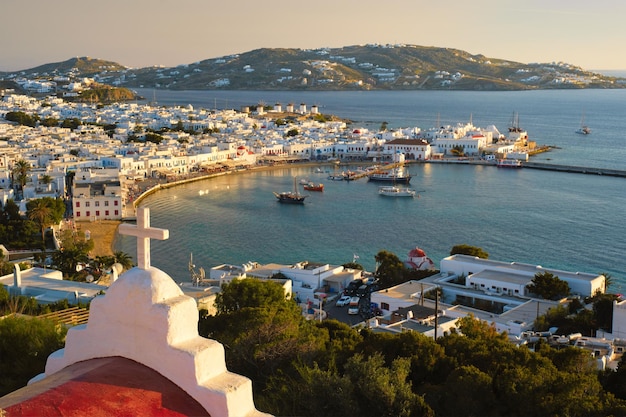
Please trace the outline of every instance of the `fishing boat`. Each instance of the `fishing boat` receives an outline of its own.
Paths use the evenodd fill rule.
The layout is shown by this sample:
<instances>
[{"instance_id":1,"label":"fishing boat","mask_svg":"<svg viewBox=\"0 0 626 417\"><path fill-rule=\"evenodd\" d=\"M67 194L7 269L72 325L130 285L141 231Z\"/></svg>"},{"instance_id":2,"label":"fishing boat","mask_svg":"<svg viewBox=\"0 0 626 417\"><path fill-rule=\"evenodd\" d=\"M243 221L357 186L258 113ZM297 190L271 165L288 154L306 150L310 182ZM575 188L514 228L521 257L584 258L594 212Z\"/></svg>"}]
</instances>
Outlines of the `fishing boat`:
<instances>
[{"instance_id":1,"label":"fishing boat","mask_svg":"<svg viewBox=\"0 0 626 417\"><path fill-rule=\"evenodd\" d=\"M383 186L379 187L379 192L378 190L379 195L383 196L392 197L413 197L417 194L415 190L407 187L400 187L393 185L395 186Z\"/></svg>"},{"instance_id":2,"label":"fishing boat","mask_svg":"<svg viewBox=\"0 0 626 417\"><path fill-rule=\"evenodd\" d=\"M401 169L393 169L388 171L378 171L368 174L368 180L374 182L384 182L397 184L398 183L403 184L407 184L411 181L411 176L407 171L406 173Z\"/></svg>"},{"instance_id":3,"label":"fishing boat","mask_svg":"<svg viewBox=\"0 0 626 417\"><path fill-rule=\"evenodd\" d=\"M311 191L323 192L324 188L324 184L320 183L316 183L310 182L308 183L303 185L304 190Z\"/></svg>"},{"instance_id":4,"label":"fishing boat","mask_svg":"<svg viewBox=\"0 0 626 417\"><path fill-rule=\"evenodd\" d=\"M305 199L307 196L299 193L296 184L296 179L294 176L294 191L287 191L279 193L273 191L273 193L280 203L293 204L304 204Z\"/></svg>"}]
</instances>

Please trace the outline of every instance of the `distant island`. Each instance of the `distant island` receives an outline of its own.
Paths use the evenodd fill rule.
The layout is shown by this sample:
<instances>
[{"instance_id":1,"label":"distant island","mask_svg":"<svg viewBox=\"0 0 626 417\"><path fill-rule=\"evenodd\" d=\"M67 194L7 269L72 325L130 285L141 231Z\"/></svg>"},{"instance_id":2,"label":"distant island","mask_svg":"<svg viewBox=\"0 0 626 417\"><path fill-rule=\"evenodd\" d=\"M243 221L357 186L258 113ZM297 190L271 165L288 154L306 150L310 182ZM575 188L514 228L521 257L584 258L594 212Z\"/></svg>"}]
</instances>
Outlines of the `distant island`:
<instances>
[{"instance_id":1,"label":"distant island","mask_svg":"<svg viewBox=\"0 0 626 417\"><path fill-rule=\"evenodd\" d=\"M84 57L13 72L0 72L0 89L20 88L26 91L42 91L39 84L48 82L54 91L66 93L77 80L91 79L96 83L118 88L146 88L180 90L293 90L301 91L386 90L456 90L489 91L545 89L626 88L626 78L603 75L561 62L543 63L523 63L471 54L457 49L400 44L391 45L369 44L337 48L291 49L263 48L244 53L207 59L193 63L169 67L130 68L114 62Z\"/></svg>"}]
</instances>

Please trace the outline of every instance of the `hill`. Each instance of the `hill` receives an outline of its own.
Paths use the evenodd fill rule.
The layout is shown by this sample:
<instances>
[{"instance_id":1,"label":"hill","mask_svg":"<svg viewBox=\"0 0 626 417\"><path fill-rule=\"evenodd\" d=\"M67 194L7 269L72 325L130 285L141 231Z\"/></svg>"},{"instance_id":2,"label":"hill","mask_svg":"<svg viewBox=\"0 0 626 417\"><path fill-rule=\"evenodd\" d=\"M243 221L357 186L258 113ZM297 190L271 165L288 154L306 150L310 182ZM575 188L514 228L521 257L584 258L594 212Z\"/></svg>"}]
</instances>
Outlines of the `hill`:
<instances>
[{"instance_id":1,"label":"hill","mask_svg":"<svg viewBox=\"0 0 626 417\"><path fill-rule=\"evenodd\" d=\"M390 90L514 90L580 88L624 88L626 79L606 76L564 63L536 63L528 64L471 54L462 50L411 45L374 45L347 46L340 48L294 49L265 48L171 67L151 67L132 69L112 62L88 58L76 58L60 63L44 65L19 72L20 77L39 77L63 74L75 77L93 77L97 82L130 88L141 87L148 88L209 90L216 89L241 90L367 90L385 89ZM15 79L16 74L0 73L2 79Z\"/></svg>"}]
</instances>

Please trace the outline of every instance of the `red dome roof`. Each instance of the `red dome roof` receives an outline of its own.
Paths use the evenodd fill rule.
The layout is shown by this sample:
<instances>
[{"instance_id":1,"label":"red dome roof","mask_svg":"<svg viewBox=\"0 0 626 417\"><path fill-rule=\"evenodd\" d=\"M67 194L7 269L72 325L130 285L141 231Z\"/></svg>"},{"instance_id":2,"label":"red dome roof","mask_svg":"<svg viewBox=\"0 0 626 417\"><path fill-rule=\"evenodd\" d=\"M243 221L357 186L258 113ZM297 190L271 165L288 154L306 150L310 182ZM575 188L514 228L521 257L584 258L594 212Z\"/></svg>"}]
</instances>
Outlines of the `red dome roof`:
<instances>
[{"instance_id":1,"label":"red dome roof","mask_svg":"<svg viewBox=\"0 0 626 417\"><path fill-rule=\"evenodd\" d=\"M103 417L128 416L128 415L169 417L180 416L209 416L208 412L194 399L172 382L152 369L131 360L119 357L110 357L90 360L73 364L53 375L0 398L0 408L5 416L42 416L71 417L80 416Z\"/></svg>"},{"instance_id":2,"label":"red dome roof","mask_svg":"<svg viewBox=\"0 0 626 417\"><path fill-rule=\"evenodd\" d=\"M408 256L411 258L422 257L426 257L426 256L425 252L421 249L417 247L416 247L409 252Z\"/></svg>"}]
</instances>

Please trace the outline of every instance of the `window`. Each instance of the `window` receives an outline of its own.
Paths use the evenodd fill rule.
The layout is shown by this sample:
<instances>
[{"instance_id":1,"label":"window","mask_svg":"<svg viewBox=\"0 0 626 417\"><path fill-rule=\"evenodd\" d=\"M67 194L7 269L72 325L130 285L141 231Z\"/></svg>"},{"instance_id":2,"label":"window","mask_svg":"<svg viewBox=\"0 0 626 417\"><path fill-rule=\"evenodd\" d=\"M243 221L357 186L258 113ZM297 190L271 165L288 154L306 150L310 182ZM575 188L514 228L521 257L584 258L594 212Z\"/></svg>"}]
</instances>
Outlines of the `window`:
<instances>
[{"instance_id":1,"label":"window","mask_svg":"<svg viewBox=\"0 0 626 417\"><path fill-rule=\"evenodd\" d=\"M109 210L105 210L105 216L109 216Z\"/></svg>"},{"instance_id":2,"label":"window","mask_svg":"<svg viewBox=\"0 0 626 417\"><path fill-rule=\"evenodd\" d=\"M109 206L109 202L107 199L104 203L105 206Z\"/></svg>"},{"instance_id":3,"label":"window","mask_svg":"<svg viewBox=\"0 0 626 417\"><path fill-rule=\"evenodd\" d=\"M90 217L90 211L86 211L86 217Z\"/></svg>"},{"instance_id":4,"label":"window","mask_svg":"<svg viewBox=\"0 0 626 417\"><path fill-rule=\"evenodd\" d=\"M114 213L116 216L119 214L118 210L115 210Z\"/></svg>"},{"instance_id":5,"label":"window","mask_svg":"<svg viewBox=\"0 0 626 417\"><path fill-rule=\"evenodd\" d=\"M118 200L115 200L114 202L114 206L118 206Z\"/></svg>"},{"instance_id":6,"label":"window","mask_svg":"<svg viewBox=\"0 0 626 417\"><path fill-rule=\"evenodd\" d=\"M100 215L100 211L98 210L96 210L95 214L98 218Z\"/></svg>"},{"instance_id":7,"label":"window","mask_svg":"<svg viewBox=\"0 0 626 417\"><path fill-rule=\"evenodd\" d=\"M78 201L77 200L76 205L77 208L80 207L80 201Z\"/></svg>"},{"instance_id":8,"label":"window","mask_svg":"<svg viewBox=\"0 0 626 417\"><path fill-rule=\"evenodd\" d=\"M80 211L76 212L76 217L80 217L81 215Z\"/></svg>"},{"instance_id":9,"label":"window","mask_svg":"<svg viewBox=\"0 0 626 417\"><path fill-rule=\"evenodd\" d=\"M95 206L98 207L100 206L100 201L95 201Z\"/></svg>"},{"instance_id":10,"label":"window","mask_svg":"<svg viewBox=\"0 0 626 417\"><path fill-rule=\"evenodd\" d=\"M88 200L86 203L85 201L85 206L88 207L90 207L90 203Z\"/></svg>"},{"instance_id":11,"label":"window","mask_svg":"<svg viewBox=\"0 0 626 417\"><path fill-rule=\"evenodd\" d=\"M388 303L382 302L381 303L381 309L383 310L387 310L388 312L390 308Z\"/></svg>"}]
</instances>

